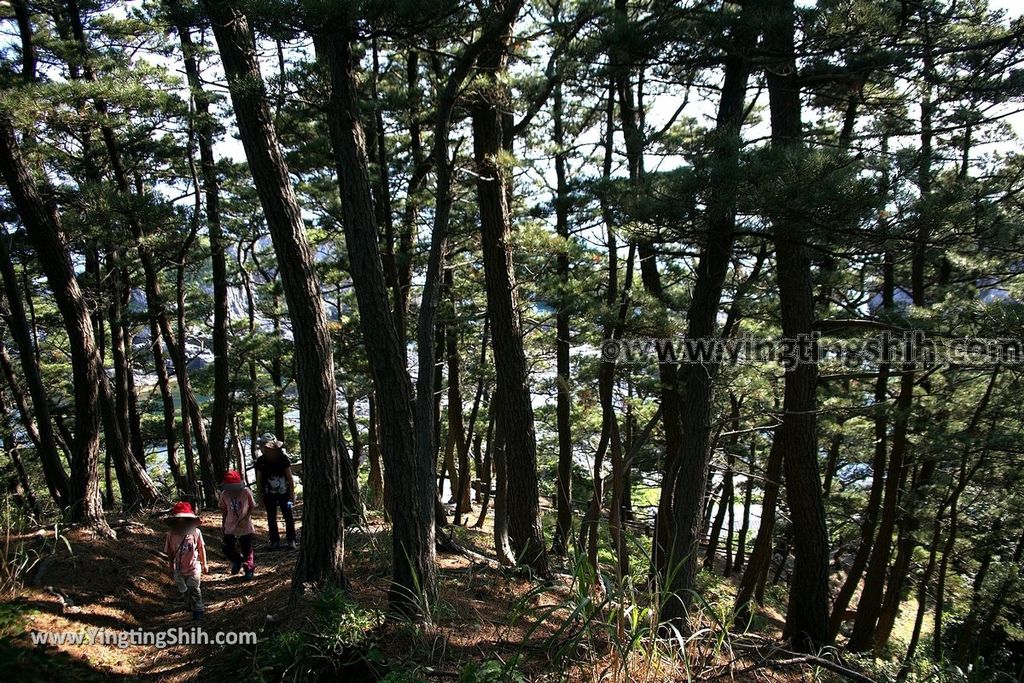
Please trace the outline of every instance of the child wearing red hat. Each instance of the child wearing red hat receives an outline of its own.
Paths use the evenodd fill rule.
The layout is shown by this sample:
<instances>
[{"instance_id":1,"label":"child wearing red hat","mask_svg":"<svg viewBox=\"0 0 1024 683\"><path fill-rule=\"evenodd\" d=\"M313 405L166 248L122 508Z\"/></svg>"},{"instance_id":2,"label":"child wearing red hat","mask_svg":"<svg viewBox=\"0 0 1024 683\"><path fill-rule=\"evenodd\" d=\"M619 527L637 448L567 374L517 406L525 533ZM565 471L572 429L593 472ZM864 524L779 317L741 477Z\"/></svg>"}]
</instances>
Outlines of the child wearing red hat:
<instances>
[{"instance_id":1,"label":"child wearing red hat","mask_svg":"<svg viewBox=\"0 0 1024 683\"><path fill-rule=\"evenodd\" d=\"M251 492L243 483L239 472L233 470L226 472L219 500L219 506L221 510L224 536L223 551L231 562L231 574L236 575L244 567L244 576L246 580L252 579L254 572L254 563L253 542L254 528L252 520L252 512L255 507L255 501Z\"/></svg>"},{"instance_id":2,"label":"child wearing red hat","mask_svg":"<svg viewBox=\"0 0 1024 683\"><path fill-rule=\"evenodd\" d=\"M198 526L201 522L188 502L177 502L164 518L170 528L165 538L164 553L170 563L169 570L179 590L184 596L186 607L192 614L193 621L202 621L204 610L201 592L201 575L208 572L204 541Z\"/></svg>"}]
</instances>

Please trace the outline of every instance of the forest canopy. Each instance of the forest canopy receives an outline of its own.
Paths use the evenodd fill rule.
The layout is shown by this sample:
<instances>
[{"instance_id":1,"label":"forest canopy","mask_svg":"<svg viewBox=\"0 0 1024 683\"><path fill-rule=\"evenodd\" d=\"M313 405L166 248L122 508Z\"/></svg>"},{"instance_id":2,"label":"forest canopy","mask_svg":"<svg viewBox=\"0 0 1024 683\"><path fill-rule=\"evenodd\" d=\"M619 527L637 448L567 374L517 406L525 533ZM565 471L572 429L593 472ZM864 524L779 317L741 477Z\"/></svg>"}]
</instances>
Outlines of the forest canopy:
<instances>
[{"instance_id":1,"label":"forest canopy","mask_svg":"<svg viewBox=\"0 0 1024 683\"><path fill-rule=\"evenodd\" d=\"M1024 673L1024 450L1020 445L1024 364L1024 21L1014 3L991 0L492 0L420 2L277 0L10 0L0 4L0 439L7 530L73 528L75 548L124 540L124 519L149 520L180 500L216 519L226 478L237 472L270 516L261 456L281 442L300 531L296 554L267 566L292 609L318 605L320 635L286 621L293 636L334 643L333 655L304 660L297 649L260 669L267 681L297 670L310 679L344 671L338 642L373 650L351 620L368 609L411 639L466 632L453 561L480 580L496 647L439 654L429 646L358 659L368 680L415 680L454 668L450 680L751 680L768 669L777 680L1020 680ZM4 601L26 600L41 551L5 547ZM211 679L221 671L193 652Z\"/></svg>"}]
</instances>

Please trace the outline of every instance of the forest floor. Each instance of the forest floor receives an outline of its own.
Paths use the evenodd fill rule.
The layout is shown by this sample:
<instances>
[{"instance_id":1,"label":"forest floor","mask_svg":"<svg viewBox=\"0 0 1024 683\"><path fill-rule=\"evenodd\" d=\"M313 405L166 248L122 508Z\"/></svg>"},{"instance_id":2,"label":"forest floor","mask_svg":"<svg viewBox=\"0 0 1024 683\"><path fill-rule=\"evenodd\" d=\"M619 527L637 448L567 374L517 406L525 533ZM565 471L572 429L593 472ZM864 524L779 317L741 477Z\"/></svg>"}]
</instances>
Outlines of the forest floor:
<instances>
[{"instance_id":1,"label":"forest floor","mask_svg":"<svg viewBox=\"0 0 1024 683\"><path fill-rule=\"evenodd\" d=\"M439 593L431 626L384 620L391 540L379 519L347 534L346 571L350 585L341 605L304 598L298 607L289 607L290 578L297 552L266 550L266 516L257 516L256 575L250 582L229 574L220 546L219 513L207 511L203 528L210 568L201 585L207 612L202 626L206 632L257 631L257 646L177 645L161 648L142 643L34 643L31 634L96 634L93 630L153 632L192 628L160 553L166 529L157 516L110 517L116 540L75 529L57 539L52 527L1 539L6 558L29 557L36 561L25 582L0 603L0 670L18 680L155 680L168 682L210 680L320 680L331 669L349 681L495 681L499 680L646 681L692 680L783 681L824 680L832 674L799 663L768 668L756 655L743 655L708 628L708 637L689 642L687 664L636 643L622 646L638 628L628 622L639 613L626 610L617 624L570 620L576 608L586 609L587 601L574 596L572 577L562 573L547 585L490 561L491 529L458 528L455 535L467 553L439 554ZM769 609L758 616L758 635L766 643L778 636L778 615ZM325 620L324 612L344 612L346 618ZM628 673L622 673L623 658L630 661ZM357 645L349 645L353 632L359 636Z\"/></svg>"}]
</instances>

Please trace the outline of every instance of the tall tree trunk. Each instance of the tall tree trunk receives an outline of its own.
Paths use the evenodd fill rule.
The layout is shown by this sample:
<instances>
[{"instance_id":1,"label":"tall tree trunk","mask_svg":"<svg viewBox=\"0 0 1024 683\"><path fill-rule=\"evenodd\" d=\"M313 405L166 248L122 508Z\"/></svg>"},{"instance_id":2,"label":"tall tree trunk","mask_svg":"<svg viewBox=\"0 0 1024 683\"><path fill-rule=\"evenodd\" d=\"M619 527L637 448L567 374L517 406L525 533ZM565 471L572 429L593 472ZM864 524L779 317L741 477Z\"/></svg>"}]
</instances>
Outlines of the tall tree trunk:
<instances>
[{"instance_id":1,"label":"tall tree trunk","mask_svg":"<svg viewBox=\"0 0 1024 683\"><path fill-rule=\"evenodd\" d=\"M121 271L120 266L114 266L108 277L111 291L110 336L115 377L112 390L107 381L101 388L101 395L106 395L110 406L103 406L103 418L106 437L105 447L110 454L117 473L122 505L128 511L157 500L158 496L155 486L146 472L144 453L141 459L133 452L130 444L129 373L127 346L124 333L121 303L122 296ZM108 262L116 263L116 257L108 256Z\"/></svg>"},{"instance_id":2,"label":"tall tree trunk","mask_svg":"<svg viewBox=\"0 0 1024 683\"><path fill-rule=\"evenodd\" d=\"M725 73L716 122L716 129L712 136L713 154L718 160L712 172L706 209L707 238L701 252L688 317L687 335L691 340L715 337L721 296L731 257L735 238L736 200L739 179L738 166L747 82L751 67L750 52L758 34L750 6L744 6L731 29L730 44L725 59ZM682 440L672 467L672 478L664 481L663 486L671 487L671 527L663 541L668 545L661 577L673 595L662 607L662 618L682 624L691 600L697 569L698 545L702 534L703 500L711 451L711 414L718 363L688 365L684 371L685 389L682 404L686 408L681 417Z\"/></svg>"},{"instance_id":3,"label":"tall tree trunk","mask_svg":"<svg viewBox=\"0 0 1024 683\"><path fill-rule=\"evenodd\" d=\"M871 467L872 475L872 482L860 530L860 540L857 550L845 579L835 599L830 621L830 634L833 639L839 634L850 601L858 586L871 554L873 546L873 538L881 506L885 479L884 475L888 448L887 390L890 367L886 362L879 367L874 396L874 453Z\"/></svg>"},{"instance_id":4,"label":"tall tree trunk","mask_svg":"<svg viewBox=\"0 0 1024 683\"><path fill-rule=\"evenodd\" d=\"M445 287L450 299L450 314L454 317L447 323L446 340L446 350L448 369L448 433L449 447L458 459L458 475L451 469L452 498L456 503L454 524L461 524L462 515L471 511L471 506L469 486L470 478L466 430L463 417L463 404L461 388L461 357L459 351L459 337L455 318L457 314L456 303L453 290L454 286L452 267L446 268Z\"/></svg>"},{"instance_id":5,"label":"tall tree trunk","mask_svg":"<svg viewBox=\"0 0 1024 683\"><path fill-rule=\"evenodd\" d=\"M194 118L200 156L202 183L205 199L205 212L210 246L213 284L213 322L211 331L213 357L213 406L209 442L211 462L216 481L221 481L227 468L226 435L230 410L230 375L228 331L228 290L225 240L221 225L219 184L213 147L216 121L210 112L211 97L202 86L197 46L192 42L189 25L181 9L179 0L167 0L179 39L188 83L194 108Z\"/></svg>"},{"instance_id":6,"label":"tall tree trunk","mask_svg":"<svg viewBox=\"0 0 1024 683\"><path fill-rule=\"evenodd\" d=\"M300 441L306 479L318 483L304 491L303 540L293 575L293 597L308 583L343 585L344 530L337 522L338 510L342 509L343 463L348 461L339 454L333 352L312 251L307 239L304 224L281 151L256 53L253 35L246 16L232 3L207 0L203 3L211 20L228 83L239 134L273 241L294 336L294 353L300 415Z\"/></svg>"},{"instance_id":7,"label":"tall tree trunk","mask_svg":"<svg viewBox=\"0 0 1024 683\"><path fill-rule=\"evenodd\" d=\"M364 135L359 116L360 105L356 82L357 60L353 54L353 26L319 38L317 49L326 60L331 75L332 97L328 120L334 149L336 170L342 198L343 220L351 273L377 398L382 450L387 459L384 475L390 500L401 502L390 506L392 522L393 580L389 596L389 608L397 613L416 614L426 602L432 602L436 593L436 552L435 547L433 462L420 458L414 442L411 386L388 298L379 248L369 177Z\"/></svg>"},{"instance_id":8,"label":"tall tree trunk","mask_svg":"<svg viewBox=\"0 0 1024 683\"><path fill-rule=\"evenodd\" d=\"M458 92L480 54L509 29L522 3L517 0L509 3L502 10L491 17L480 36L465 48L453 65L439 97L434 119L434 137L431 155L436 175L434 219L417 329L418 365L421 370L417 376L415 416L415 434L416 462L429 463L433 470L436 461L440 410L440 393L441 366L437 359L443 348L444 328L435 324L441 295L443 262L448 250L448 233L453 199L451 189L453 168L450 159L449 130ZM402 249L406 259L410 258L414 230L415 204L407 206ZM417 60L411 60L407 77L411 93L411 108L418 108L418 87L416 83ZM407 259L400 273L400 285L407 298L411 274L410 263ZM436 524L446 524L443 506L437 504L435 508ZM419 140L418 126L414 124L411 129L414 153ZM420 181L418 168L410 184L410 192ZM435 487L435 504L440 502ZM427 372L426 368L433 368L435 372Z\"/></svg>"},{"instance_id":9,"label":"tall tree trunk","mask_svg":"<svg viewBox=\"0 0 1024 683\"><path fill-rule=\"evenodd\" d=\"M110 341L111 353L110 358L114 371L113 387L114 391L114 409L119 428L128 446L129 424L128 391L128 372L127 349L125 341L122 302L123 278L124 272L119 264L117 252L108 252L106 258L107 269L105 283L108 290L108 318L110 325ZM133 457L138 458L139 453L132 453Z\"/></svg>"},{"instance_id":10,"label":"tall tree trunk","mask_svg":"<svg viewBox=\"0 0 1024 683\"><path fill-rule=\"evenodd\" d=\"M71 477L71 521L108 534L112 533L103 517L97 474L100 418L99 412L100 384L105 379L95 342L89 311L78 284L65 237L55 210L44 202L31 172L25 163L9 118L0 115L0 169L13 201L39 258L67 332L71 356L75 405L75 435Z\"/></svg>"},{"instance_id":11,"label":"tall tree trunk","mask_svg":"<svg viewBox=\"0 0 1024 683\"><path fill-rule=\"evenodd\" d=\"M554 554L564 556L567 551L567 541L572 538L572 473L573 469L572 450L570 370L570 353L571 339L569 299L569 196L567 178L562 84L559 80L554 89L553 117L555 153L556 193L555 199L556 231L560 241L557 257L557 273L561 288L556 315L556 414L558 441L558 453L556 493L557 522L552 548Z\"/></svg>"},{"instance_id":12,"label":"tall tree trunk","mask_svg":"<svg viewBox=\"0 0 1024 683\"><path fill-rule=\"evenodd\" d=\"M813 651L829 642L828 581L829 548L818 461L816 421L817 366L812 362L804 362L789 370L785 378L783 422L775 435L783 445L787 501L792 521L794 561L784 635L798 650ZM801 104L794 49L795 17L793 0L774 0L770 6L765 28L765 47L776 62L766 67L766 77L769 93L773 149L781 156L802 156ZM807 229L793 216L776 216L773 221L783 337L790 339L810 339L815 316L810 263L803 240Z\"/></svg>"},{"instance_id":13,"label":"tall tree trunk","mask_svg":"<svg viewBox=\"0 0 1024 683\"><path fill-rule=\"evenodd\" d=\"M188 423L184 435L190 446L193 438L198 456L199 470L203 500L207 507L217 507L217 481L210 454L209 444L201 409L191 384L191 378L188 366L185 289L185 271L184 258L186 249L182 247L180 260L176 270L175 288L176 302L176 334L172 332L160 290L156 274L152 267L144 268L147 272L147 298L156 308L158 322L161 326L163 338L167 344L175 369L175 374L178 384L183 424ZM194 239L196 226L193 226L193 232L187 241ZM144 265L149 259L148 254L143 260Z\"/></svg>"},{"instance_id":14,"label":"tall tree trunk","mask_svg":"<svg viewBox=\"0 0 1024 683\"><path fill-rule=\"evenodd\" d=\"M169 379L161 342L159 327L154 317L150 315L150 339L158 387L161 395L167 463L178 492L191 498L196 497L195 481L182 474L181 469L177 456L177 443L176 410L172 393L170 387Z\"/></svg>"},{"instance_id":15,"label":"tall tree trunk","mask_svg":"<svg viewBox=\"0 0 1024 683\"><path fill-rule=\"evenodd\" d=\"M477 63L483 78L490 82L490 98L478 97L471 106L474 152L488 308L493 331L492 340L498 383L497 398L502 415L509 536L517 561L532 568L539 576L548 575L547 555L541 528L537 474L536 436L517 285L512 256L512 235L508 201L509 184L508 172L499 161L503 139L498 97L503 97L499 80L507 65L512 23L510 19L505 30L486 46ZM522 4L514 1L495 0L493 7L497 11Z\"/></svg>"},{"instance_id":16,"label":"tall tree trunk","mask_svg":"<svg viewBox=\"0 0 1024 683\"><path fill-rule=\"evenodd\" d=\"M156 276L148 247L145 243L142 227L123 160L119 143L112 126L108 123L101 123L98 128L114 182L117 199L123 203L124 218L134 241L148 280ZM66 6L71 35L78 49L69 59L69 67L74 78L81 78L94 85L98 80L92 64L92 51L87 39L78 0L66 0ZM154 498L155 490L144 469L124 462L131 455L127 452L128 436L125 432L115 433L116 417L113 406L108 408L101 405L105 432L110 442L105 447L125 448L125 453L116 452L112 454L114 464L132 475L145 503ZM99 94L91 98L96 112L104 119L108 118L109 110L106 100ZM87 166L92 167L87 173L99 181L99 173L92 160L87 160ZM164 334L169 348L173 346L170 335ZM109 397L110 393L108 385L100 394ZM147 300L150 305L154 304L147 287ZM86 128L85 135L90 138L92 132Z\"/></svg>"},{"instance_id":17,"label":"tall tree trunk","mask_svg":"<svg viewBox=\"0 0 1024 683\"><path fill-rule=\"evenodd\" d=\"M601 428L599 440L594 456L592 474L593 490L590 504L580 523L579 540L580 549L585 548L588 562L595 572L599 572L598 560L599 528L604 495L604 460L611 439L617 435L617 419L614 404L616 357L602 358L598 373L598 393L601 410ZM636 247L634 243L629 243L624 283L620 291L618 278L619 262L616 232L617 228L607 201L601 198L602 216L607 236L608 278L604 299L605 306L611 311L616 310L612 318L604 326L602 334L603 343L613 348L621 338L629 308L630 293L632 286ZM611 176L611 166L614 141L614 113L615 91L614 84L609 84L605 115L603 179L607 182Z\"/></svg>"},{"instance_id":18,"label":"tall tree trunk","mask_svg":"<svg viewBox=\"0 0 1024 683\"><path fill-rule=\"evenodd\" d=\"M880 363L874 393L874 452L871 466L872 482L861 528L860 542L846 578L835 599L830 624L830 634L833 640L839 634L847 608L866 568L872 552L874 535L881 510L885 480L886 461L889 447L888 434L889 413L888 382L892 368L889 363ZM883 218L881 228L883 241L882 268L882 306L886 314L891 314L895 307L895 260L888 243L889 231L888 221ZM881 193L883 197L889 197L891 190L891 180L888 171L883 173ZM888 152L887 138L882 138L882 152Z\"/></svg>"},{"instance_id":19,"label":"tall tree trunk","mask_svg":"<svg viewBox=\"0 0 1024 683\"><path fill-rule=\"evenodd\" d=\"M9 328L13 339L18 348L19 360L31 400L35 429L39 439L34 443L42 465L45 481L51 497L60 509L70 505L70 483L59 456L47 394L36 358L25 309L14 268L9 242L11 238L5 234L0 236L0 269L7 303Z\"/></svg>"}]
</instances>

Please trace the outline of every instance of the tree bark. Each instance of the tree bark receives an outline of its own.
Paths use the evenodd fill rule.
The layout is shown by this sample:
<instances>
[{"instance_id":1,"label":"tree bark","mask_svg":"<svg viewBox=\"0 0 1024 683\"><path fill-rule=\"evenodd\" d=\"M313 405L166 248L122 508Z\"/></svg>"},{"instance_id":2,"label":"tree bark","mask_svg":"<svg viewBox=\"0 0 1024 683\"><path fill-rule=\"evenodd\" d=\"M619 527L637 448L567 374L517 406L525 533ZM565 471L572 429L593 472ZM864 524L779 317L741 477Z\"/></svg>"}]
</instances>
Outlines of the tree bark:
<instances>
[{"instance_id":1,"label":"tree bark","mask_svg":"<svg viewBox=\"0 0 1024 683\"><path fill-rule=\"evenodd\" d=\"M556 194L555 198L556 232L560 241L557 257L557 275L561 288L556 315L556 416L558 440L558 451L556 493L557 523L552 548L554 554L562 556L566 554L568 540L572 538L572 473L573 469L572 450L570 370L570 353L571 339L569 297L569 197L567 180L563 98L561 81L555 85L553 107L553 134L556 151L554 160L556 177Z\"/></svg>"},{"instance_id":2,"label":"tree bark","mask_svg":"<svg viewBox=\"0 0 1024 683\"><path fill-rule=\"evenodd\" d=\"M32 402L35 430L39 436L35 445L39 456L48 490L55 503L62 509L70 504L69 493L70 482L59 457L47 395L35 354L25 310L13 265L8 235L0 235L0 272L8 305L8 318L11 335L18 348L20 363Z\"/></svg>"},{"instance_id":3,"label":"tree bark","mask_svg":"<svg viewBox=\"0 0 1024 683\"><path fill-rule=\"evenodd\" d=\"M354 26L318 38L317 50L327 62L332 88L329 122L342 201L343 222L352 278L377 397L382 451L387 459L384 475L390 501L401 501L389 507L392 520L393 581L389 595L389 608L396 613L415 615L436 596L436 562L434 512L433 461L421 458L414 441L411 385L387 293L378 241L378 229L375 219L356 81L357 60L353 54Z\"/></svg>"},{"instance_id":4,"label":"tree bark","mask_svg":"<svg viewBox=\"0 0 1024 683\"><path fill-rule=\"evenodd\" d=\"M828 581L829 548L818 461L816 419L817 365L813 362L803 362L788 371L785 378L783 422L775 435L783 445L787 501L792 521L794 561L784 635L798 651L814 651L829 642ZM769 91L772 146L782 157L802 155L801 105L794 50L795 17L793 0L775 0L771 3L765 29L765 48L773 57L774 62L766 67L766 79ZM810 262L804 244L805 226L791 216L777 216L773 220L783 337L790 339L809 339L815 318Z\"/></svg>"},{"instance_id":5,"label":"tree bark","mask_svg":"<svg viewBox=\"0 0 1024 683\"><path fill-rule=\"evenodd\" d=\"M725 56L725 74L712 141L713 153L717 160L709 182L711 190L707 202L707 239L701 251L688 317L687 337L694 340L710 338L716 334L718 309L735 239L736 202L739 178L739 155L747 82L751 67L750 52L756 40L757 30L750 7L745 4L731 29L730 45ZM667 529L665 561L661 576L672 596L662 607L662 618L682 625L692 598L703 519L703 500L711 451L711 414L718 363L714 361L706 364L689 364L684 371L683 411L680 422L682 439L672 469L672 477L662 484L671 488L671 528Z\"/></svg>"},{"instance_id":6,"label":"tree bark","mask_svg":"<svg viewBox=\"0 0 1024 683\"><path fill-rule=\"evenodd\" d=\"M333 350L311 248L278 140L247 17L232 3L205 0L204 5L211 20L227 78L239 134L273 242L293 331L299 408L301 414L300 441L306 479L318 484L305 489L303 539L293 576L293 597L302 591L306 583L343 585L344 529L338 522L338 511L342 508L343 458L339 455Z\"/></svg>"},{"instance_id":7,"label":"tree bark","mask_svg":"<svg viewBox=\"0 0 1024 683\"><path fill-rule=\"evenodd\" d=\"M495 550L499 563L503 566L514 566L517 562L510 543L509 534L507 471L508 462L506 458L505 443L505 422L504 417L495 415L495 433L492 448L488 450L494 466L495 476L494 515L493 532L495 544ZM481 510L481 522L486 508Z\"/></svg>"},{"instance_id":8,"label":"tree bark","mask_svg":"<svg viewBox=\"0 0 1024 683\"><path fill-rule=\"evenodd\" d=\"M492 342L498 381L497 398L502 415L509 535L517 562L528 566L541 576L548 575L547 555L541 528L537 474L536 436L517 285L512 256L512 236L508 202L509 182L507 170L500 164L503 136L498 100L478 96L471 106L474 152L488 308L493 331ZM512 22L510 18L506 27L482 53L477 64L492 95L501 89L498 81L507 64ZM522 3L495 0L493 6L497 12Z\"/></svg>"},{"instance_id":9,"label":"tree bark","mask_svg":"<svg viewBox=\"0 0 1024 683\"><path fill-rule=\"evenodd\" d=\"M202 183L205 199L205 211L210 247L213 284L213 322L211 331L213 357L213 405L209 444L214 476L218 482L222 480L229 461L225 445L230 409L230 353L228 337L228 290L225 240L221 226L219 181L213 149L215 119L210 112L211 96L203 89L199 65L198 50L191 37L190 27L182 12L179 0L167 0L179 38L188 83L194 108L194 118L200 156Z\"/></svg>"},{"instance_id":10,"label":"tree bark","mask_svg":"<svg viewBox=\"0 0 1024 683\"><path fill-rule=\"evenodd\" d=\"M75 439L73 448L71 480L71 521L108 534L112 533L103 516L97 475L100 417L99 413L100 387L104 374L95 343L89 312L78 284L65 237L56 211L45 202L20 150L10 119L0 116L0 169L11 196L42 265L67 332L71 356L75 405Z\"/></svg>"}]
</instances>

